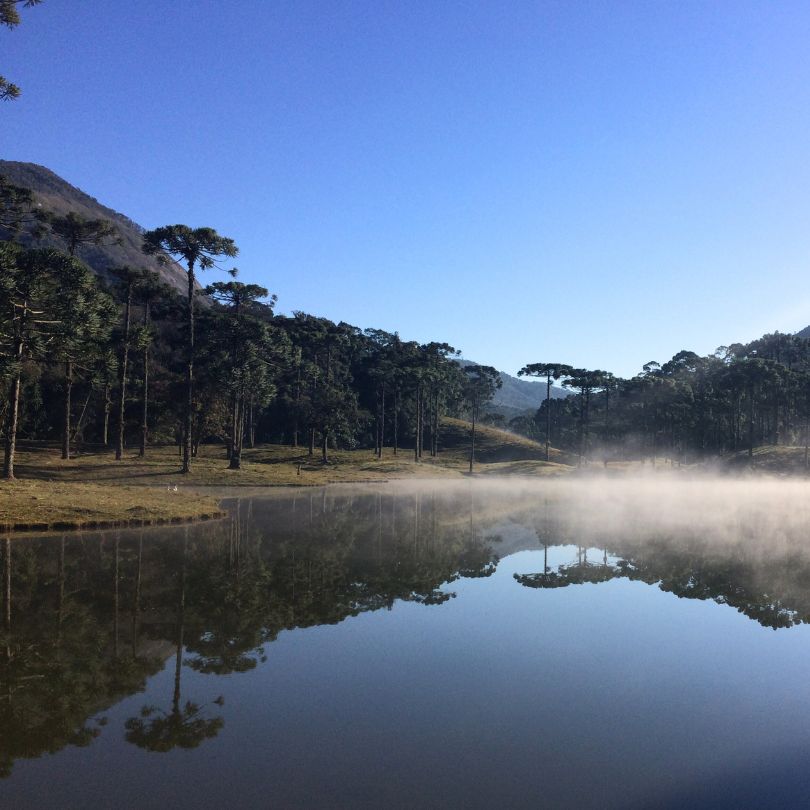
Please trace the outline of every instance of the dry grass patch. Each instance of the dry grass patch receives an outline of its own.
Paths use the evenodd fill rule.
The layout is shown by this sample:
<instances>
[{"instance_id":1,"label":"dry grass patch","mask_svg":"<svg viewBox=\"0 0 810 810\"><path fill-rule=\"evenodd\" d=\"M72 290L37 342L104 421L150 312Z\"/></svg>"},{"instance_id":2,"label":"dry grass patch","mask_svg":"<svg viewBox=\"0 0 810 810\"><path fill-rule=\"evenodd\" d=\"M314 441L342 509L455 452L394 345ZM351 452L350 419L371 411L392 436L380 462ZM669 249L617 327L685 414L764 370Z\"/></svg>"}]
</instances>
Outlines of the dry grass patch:
<instances>
[{"instance_id":1,"label":"dry grass patch","mask_svg":"<svg viewBox=\"0 0 810 810\"><path fill-rule=\"evenodd\" d=\"M132 525L145 525L213 518L223 514L214 498L180 490L176 492L156 487L111 486L107 484L63 483L38 480L18 480L0 483L0 528L6 531L17 530L57 530Z\"/></svg>"}]
</instances>

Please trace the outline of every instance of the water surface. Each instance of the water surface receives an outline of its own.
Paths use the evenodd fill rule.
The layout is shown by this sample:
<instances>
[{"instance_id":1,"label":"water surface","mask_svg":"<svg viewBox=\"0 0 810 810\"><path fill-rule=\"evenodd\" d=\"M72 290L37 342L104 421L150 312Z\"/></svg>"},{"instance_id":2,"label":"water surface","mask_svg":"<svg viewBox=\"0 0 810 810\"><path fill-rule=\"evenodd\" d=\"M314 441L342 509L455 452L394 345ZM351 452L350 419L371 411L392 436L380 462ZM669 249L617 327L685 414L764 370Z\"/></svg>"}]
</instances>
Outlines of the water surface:
<instances>
[{"instance_id":1,"label":"water surface","mask_svg":"<svg viewBox=\"0 0 810 810\"><path fill-rule=\"evenodd\" d=\"M810 797L810 489L803 484L650 480L531 484L431 483L288 491L231 501L230 519L190 527L22 538L4 542L4 617L9 623L0 636L0 807L552 807L807 806Z\"/></svg>"}]
</instances>

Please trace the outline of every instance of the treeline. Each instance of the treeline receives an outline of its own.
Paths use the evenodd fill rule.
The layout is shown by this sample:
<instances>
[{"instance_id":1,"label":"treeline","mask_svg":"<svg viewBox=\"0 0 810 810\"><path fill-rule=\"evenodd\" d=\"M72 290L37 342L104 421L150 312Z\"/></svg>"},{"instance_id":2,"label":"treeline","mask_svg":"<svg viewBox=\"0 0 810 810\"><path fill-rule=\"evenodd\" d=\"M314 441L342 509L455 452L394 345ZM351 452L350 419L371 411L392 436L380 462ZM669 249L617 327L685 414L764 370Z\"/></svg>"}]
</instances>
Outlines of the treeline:
<instances>
[{"instance_id":1,"label":"treeline","mask_svg":"<svg viewBox=\"0 0 810 810\"><path fill-rule=\"evenodd\" d=\"M544 363L529 364L518 373L541 378L550 386L552 381L561 381L574 395L560 400L547 397L534 417L519 417L511 422L512 429L577 454L581 460L654 459L660 455L675 461L696 461L711 455L744 451L751 457L757 445L804 445L807 464L808 422L810 415L810 341L801 337L776 332L749 343L723 346L707 357L683 350L665 363L649 362L638 375L624 380L604 371L579 369L562 364Z\"/></svg>"},{"instance_id":2,"label":"treeline","mask_svg":"<svg viewBox=\"0 0 810 810\"><path fill-rule=\"evenodd\" d=\"M231 468L239 469L244 445L271 441L305 447L327 461L330 447L373 447L380 457L384 446L412 451L416 460L438 453L443 414L476 416L501 383L496 370L485 366L458 366L456 349L446 343L403 341L398 334L337 323L298 311L288 318L274 313L275 298L264 287L239 281L233 268L228 279L200 289L196 275L238 254L235 243L212 229L173 225L144 233L143 251L167 262L177 261L187 271L188 287L184 297L162 282L158 274L139 267L108 267L113 284L104 284L80 259L82 247L116 241L116 227L104 220L90 220L72 212L60 217L40 209L30 191L0 178L0 380L6 393L0 406L5 445L4 477L13 478L17 439L60 442L63 459L87 446L109 447L119 460L129 446L146 455L150 443L176 442L186 472L203 441L224 443ZM60 244L65 250L17 244L21 232L34 244Z\"/></svg>"}]
</instances>

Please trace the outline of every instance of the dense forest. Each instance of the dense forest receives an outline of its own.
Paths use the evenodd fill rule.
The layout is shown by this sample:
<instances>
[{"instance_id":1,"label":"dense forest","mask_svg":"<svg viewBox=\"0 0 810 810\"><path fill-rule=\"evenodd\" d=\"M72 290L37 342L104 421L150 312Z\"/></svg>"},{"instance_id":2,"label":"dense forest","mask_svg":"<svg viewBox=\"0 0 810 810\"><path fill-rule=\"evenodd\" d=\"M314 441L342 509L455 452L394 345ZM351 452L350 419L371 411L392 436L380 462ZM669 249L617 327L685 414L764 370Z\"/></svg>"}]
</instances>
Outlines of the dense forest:
<instances>
[{"instance_id":1,"label":"dense forest","mask_svg":"<svg viewBox=\"0 0 810 810\"><path fill-rule=\"evenodd\" d=\"M144 456L151 444L177 443L182 469L187 472L202 443L222 443L231 469L240 468L243 447L262 443L290 444L328 461L330 448L368 447L381 457L384 447L419 458L440 453L442 420L447 414L472 420L482 419L569 452L581 461L664 456L684 462L767 444L805 444L810 403L809 340L777 332L746 345L733 344L705 357L683 350L666 363L649 362L633 379L557 363L529 363L519 374L543 379L550 393L537 412L506 419L487 405L501 381L493 367L457 363L458 351L447 343L406 341L395 332L354 326L298 311L287 317L274 312L276 298L261 286L240 281L234 267L201 288L202 270L220 270L239 253L235 242L211 229L173 225L142 233L143 263L91 270L82 260L85 251L122 240L114 221L49 210L31 190L0 177L0 379L4 391L0 411L4 440L4 477L13 477L17 442L58 442L63 459L87 449L108 448L119 460L128 448ZM182 293L154 270L156 263L185 270L187 285ZM571 396L551 398L551 383L563 384Z\"/></svg>"}]
</instances>

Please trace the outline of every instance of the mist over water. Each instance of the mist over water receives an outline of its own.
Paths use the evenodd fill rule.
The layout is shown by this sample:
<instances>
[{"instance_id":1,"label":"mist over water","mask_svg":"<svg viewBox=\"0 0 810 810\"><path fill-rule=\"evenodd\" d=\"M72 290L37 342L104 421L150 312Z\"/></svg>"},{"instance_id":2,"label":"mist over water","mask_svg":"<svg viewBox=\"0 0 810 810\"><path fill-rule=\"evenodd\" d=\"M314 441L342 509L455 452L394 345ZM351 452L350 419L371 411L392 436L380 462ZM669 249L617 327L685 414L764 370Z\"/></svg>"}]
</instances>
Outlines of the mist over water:
<instances>
[{"instance_id":1,"label":"mist over water","mask_svg":"<svg viewBox=\"0 0 810 810\"><path fill-rule=\"evenodd\" d=\"M803 763L810 754L810 565L810 487L806 483L655 474L633 477L433 481L241 493L228 501L228 520L186 527L15 539L4 545L13 587L3 598L11 621L0 637L0 807L68 807L107 802L113 790L119 807L200 806L281 807L801 806L810 786Z\"/></svg>"}]
</instances>

